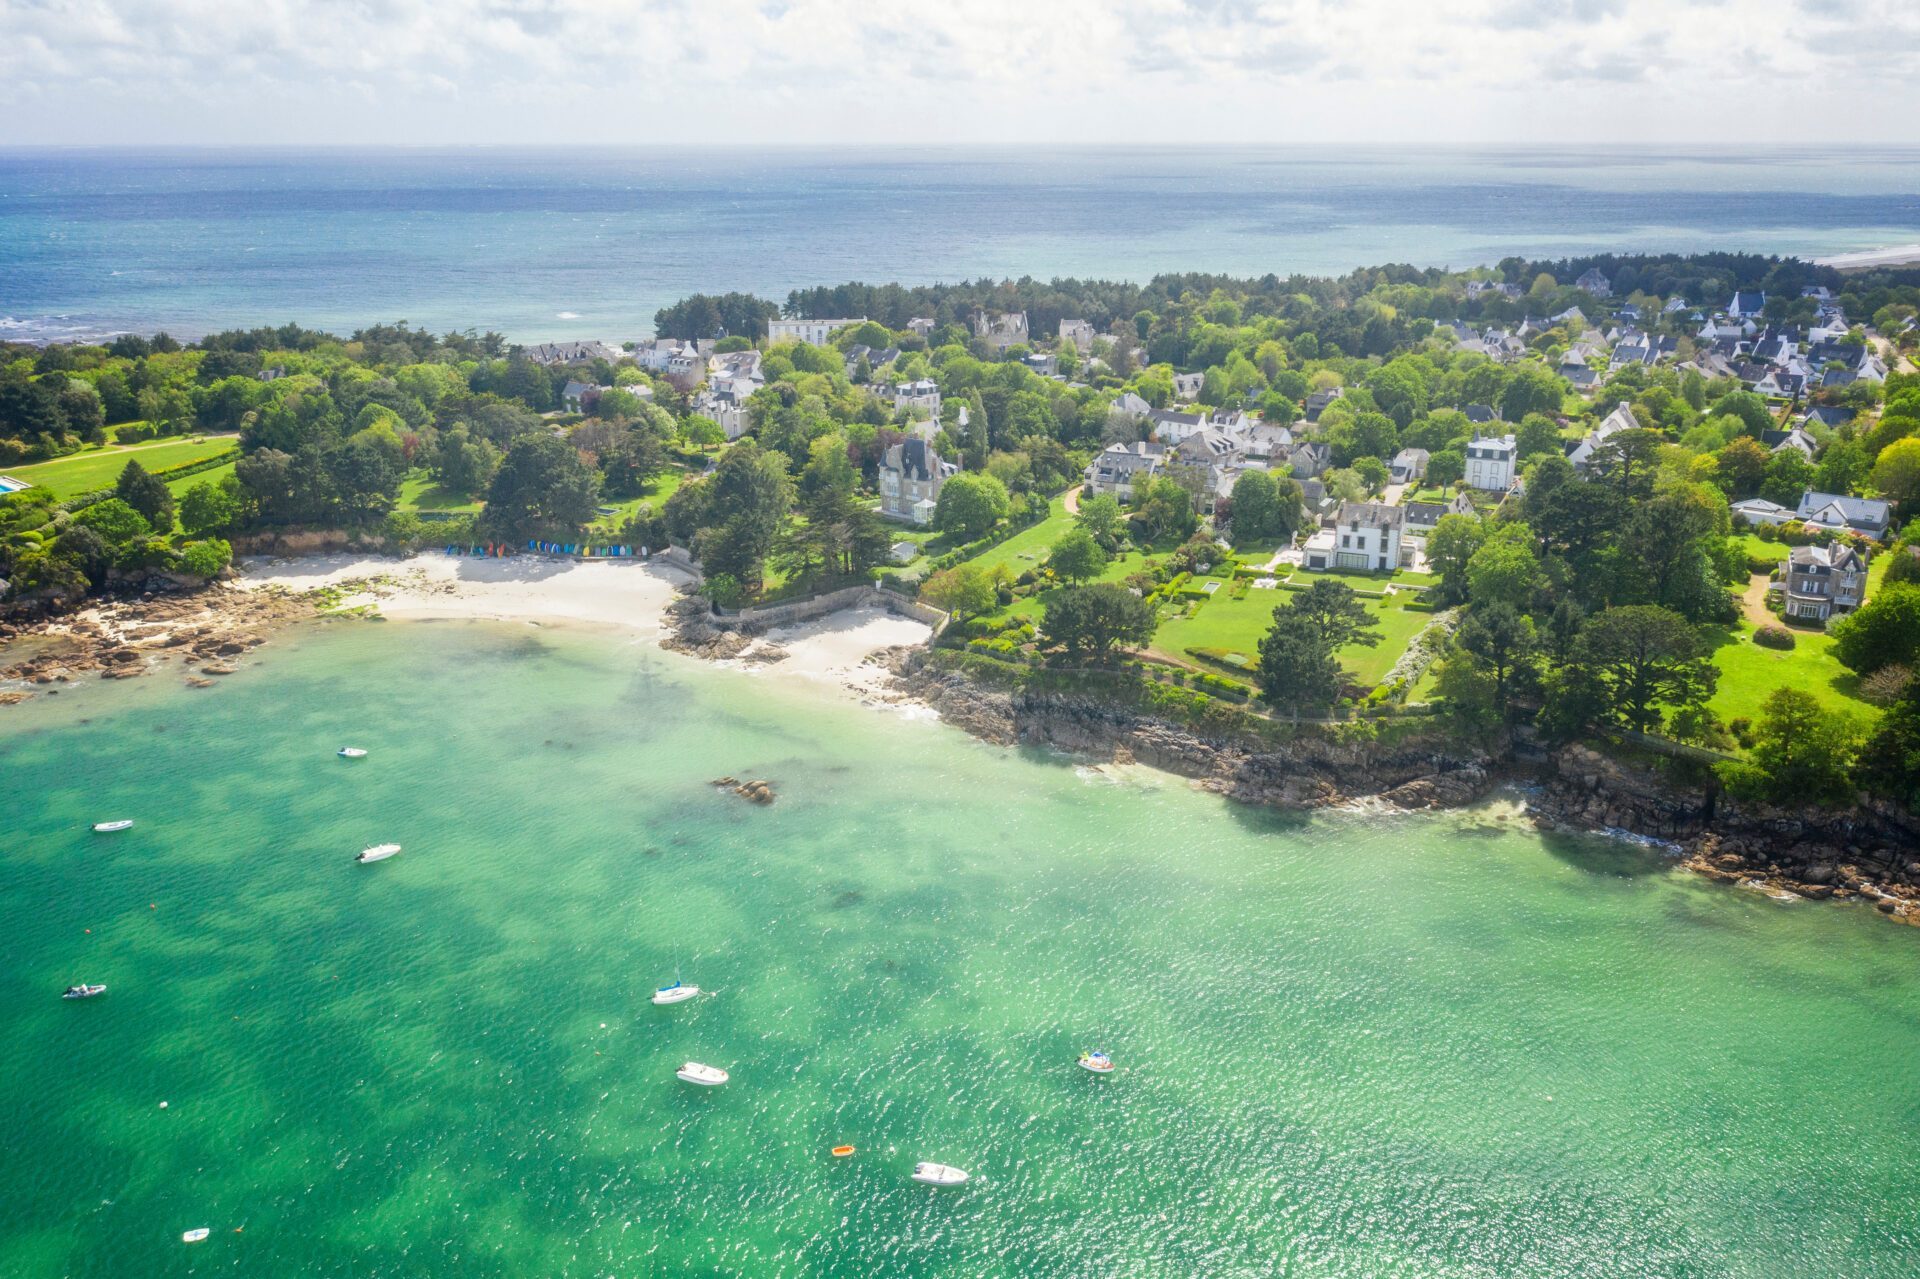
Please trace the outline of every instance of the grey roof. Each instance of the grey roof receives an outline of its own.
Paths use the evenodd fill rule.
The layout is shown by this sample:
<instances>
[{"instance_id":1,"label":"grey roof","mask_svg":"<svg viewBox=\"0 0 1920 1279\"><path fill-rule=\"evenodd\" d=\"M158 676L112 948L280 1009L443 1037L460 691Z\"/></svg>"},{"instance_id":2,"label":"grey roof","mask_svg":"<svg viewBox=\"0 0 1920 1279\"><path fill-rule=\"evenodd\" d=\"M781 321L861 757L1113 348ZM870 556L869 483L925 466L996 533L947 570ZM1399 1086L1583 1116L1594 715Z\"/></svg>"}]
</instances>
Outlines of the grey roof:
<instances>
[{"instance_id":1,"label":"grey roof","mask_svg":"<svg viewBox=\"0 0 1920 1279\"><path fill-rule=\"evenodd\" d=\"M1463 412L1470 423L1480 424L1495 421L1497 416L1494 409L1490 406L1478 404L1472 404L1464 407Z\"/></svg>"},{"instance_id":2,"label":"grey roof","mask_svg":"<svg viewBox=\"0 0 1920 1279\"><path fill-rule=\"evenodd\" d=\"M926 482L943 472L943 463L929 442L917 437L910 437L890 447L886 460L887 469L900 470L908 480Z\"/></svg>"},{"instance_id":3,"label":"grey roof","mask_svg":"<svg viewBox=\"0 0 1920 1279\"><path fill-rule=\"evenodd\" d=\"M1890 518L1890 503L1884 500L1861 498L1807 490L1803 495L1796 512L1799 517L1804 519L1830 507L1837 509L1850 527L1885 530Z\"/></svg>"},{"instance_id":4,"label":"grey roof","mask_svg":"<svg viewBox=\"0 0 1920 1279\"><path fill-rule=\"evenodd\" d=\"M1403 507L1371 502L1347 502L1342 504L1337 519L1339 524L1352 525L1365 525L1382 528L1404 528L1407 513Z\"/></svg>"}]
</instances>

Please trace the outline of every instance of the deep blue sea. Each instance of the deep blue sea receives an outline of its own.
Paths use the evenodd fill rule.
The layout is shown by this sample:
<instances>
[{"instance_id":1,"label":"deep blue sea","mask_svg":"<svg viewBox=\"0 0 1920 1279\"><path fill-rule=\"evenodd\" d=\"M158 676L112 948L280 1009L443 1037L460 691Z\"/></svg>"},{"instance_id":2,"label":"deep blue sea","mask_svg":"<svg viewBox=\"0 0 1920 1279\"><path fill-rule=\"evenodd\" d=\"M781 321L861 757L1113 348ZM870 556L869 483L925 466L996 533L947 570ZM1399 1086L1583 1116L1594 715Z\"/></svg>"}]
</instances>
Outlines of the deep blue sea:
<instances>
[{"instance_id":1,"label":"deep blue sea","mask_svg":"<svg viewBox=\"0 0 1920 1279\"><path fill-rule=\"evenodd\" d=\"M396 318L433 328L497 329L516 339L646 336L656 309L692 291L746 290L782 299L790 288L855 280L919 283L1020 275L1144 279L1164 271L1325 274L1389 261L1462 268L1512 255L1555 256L1602 251L1735 249L1810 256L1920 242L1920 150L1409 150L1340 148L1265 149L931 150L907 156L874 150L0 150L0 338L45 339L164 327L184 337L232 326L291 321L338 331Z\"/></svg>"}]
</instances>

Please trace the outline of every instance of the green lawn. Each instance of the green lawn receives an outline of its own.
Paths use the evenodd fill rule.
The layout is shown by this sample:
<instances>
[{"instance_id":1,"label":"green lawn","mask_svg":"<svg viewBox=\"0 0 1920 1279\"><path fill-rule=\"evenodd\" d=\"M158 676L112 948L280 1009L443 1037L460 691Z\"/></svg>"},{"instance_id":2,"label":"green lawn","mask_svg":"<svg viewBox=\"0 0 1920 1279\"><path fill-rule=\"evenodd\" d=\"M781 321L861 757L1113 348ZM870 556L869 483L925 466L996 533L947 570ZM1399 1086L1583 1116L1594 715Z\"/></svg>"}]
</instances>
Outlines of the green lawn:
<instances>
[{"instance_id":1,"label":"green lawn","mask_svg":"<svg viewBox=\"0 0 1920 1279\"><path fill-rule=\"evenodd\" d=\"M1016 576L1043 563L1049 549L1072 524L1074 517L1066 511L1062 497L1056 496L1050 503L1048 517L969 561L987 569L1005 564Z\"/></svg>"},{"instance_id":2,"label":"green lawn","mask_svg":"<svg viewBox=\"0 0 1920 1279\"><path fill-rule=\"evenodd\" d=\"M1764 541L1751 531L1735 536L1744 554L1751 558L1763 558L1775 561L1784 561L1788 556L1791 548L1784 543Z\"/></svg>"},{"instance_id":3,"label":"green lawn","mask_svg":"<svg viewBox=\"0 0 1920 1279\"><path fill-rule=\"evenodd\" d=\"M1151 647L1158 654L1187 664L1194 661L1185 651L1188 647L1217 647L1256 657L1260 640L1271 626L1273 610L1293 594L1279 589L1249 589L1242 600L1229 598L1229 588L1223 583L1219 591L1187 617L1176 616L1162 623ZM1377 684L1400 656L1413 636L1431 620L1434 614L1398 607L1399 601L1364 600L1364 604L1384 638L1377 647L1347 646L1337 656L1357 682L1369 686Z\"/></svg>"},{"instance_id":4,"label":"green lawn","mask_svg":"<svg viewBox=\"0 0 1920 1279\"><path fill-rule=\"evenodd\" d=\"M1826 709L1843 709L1867 721L1877 718L1880 710L1858 697L1859 676L1841 665L1833 654L1833 639L1820 630L1795 630L1796 647L1789 651L1765 648L1752 643L1753 626L1743 620L1736 628L1728 628L1712 659L1720 671L1718 686L1708 705L1725 720L1739 718L1758 719L1764 699L1781 686L1790 686L1814 695Z\"/></svg>"},{"instance_id":5,"label":"green lawn","mask_svg":"<svg viewBox=\"0 0 1920 1279\"><path fill-rule=\"evenodd\" d=\"M402 483L396 504L397 511L471 513L481 510L482 503L479 499L467 497L442 489L425 469L413 472Z\"/></svg>"},{"instance_id":6,"label":"green lawn","mask_svg":"<svg viewBox=\"0 0 1920 1279\"><path fill-rule=\"evenodd\" d=\"M230 462L216 467L166 482L166 486L177 500L188 488L200 483L217 484L226 476L234 473L235 463Z\"/></svg>"},{"instance_id":7,"label":"green lawn","mask_svg":"<svg viewBox=\"0 0 1920 1279\"><path fill-rule=\"evenodd\" d=\"M6 468L4 474L49 489L60 501L113 485L129 460L137 458L150 471L215 456L236 447L233 438L207 438L195 440L158 441L111 451L95 449L40 463Z\"/></svg>"},{"instance_id":8,"label":"green lawn","mask_svg":"<svg viewBox=\"0 0 1920 1279\"><path fill-rule=\"evenodd\" d=\"M692 472L677 467L662 472L650 480L640 496L621 499L604 499L599 505L613 509L613 515L599 515L584 531L589 540L613 538L643 504L651 505L657 515L668 499L684 484L694 477Z\"/></svg>"}]
</instances>

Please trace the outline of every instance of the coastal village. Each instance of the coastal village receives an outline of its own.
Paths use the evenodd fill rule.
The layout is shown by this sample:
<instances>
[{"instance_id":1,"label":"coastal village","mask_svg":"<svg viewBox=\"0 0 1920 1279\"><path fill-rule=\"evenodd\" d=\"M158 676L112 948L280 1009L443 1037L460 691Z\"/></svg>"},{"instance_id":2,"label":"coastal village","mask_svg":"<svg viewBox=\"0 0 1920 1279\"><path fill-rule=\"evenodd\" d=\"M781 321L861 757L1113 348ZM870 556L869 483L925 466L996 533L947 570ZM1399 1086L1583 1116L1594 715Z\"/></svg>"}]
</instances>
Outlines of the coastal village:
<instances>
[{"instance_id":1,"label":"coastal village","mask_svg":"<svg viewBox=\"0 0 1920 1279\"><path fill-rule=\"evenodd\" d=\"M1920 626L1920 546L1905 528L1920 498L1920 285L1897 269L1849 274L1790 261L1713 256L1524 263L1460 273L1383 268L1334 281L1163 278L1146 287L1059 282L806 290L779 305L743 294L683 299L646 339L536 343L381 326L341 339L292 327L215 335L193 345L130 335L103 345L0 349L0 562L9 627L27 630L101 595L162 591L221 576L231 556L351 546L473 557L668 558L702 577L693 646L745 634L847 591L939 621L933 659L981 679L1122 679L1132 696L1186 723L1320 724L1379 734L1440 727L1457 737L1646 752L1709 769L1750 802L1845 804L1861 793L1912 803ZM71 675L45 659L14 677L55 682Z\"/></svg>"}]
</instances>

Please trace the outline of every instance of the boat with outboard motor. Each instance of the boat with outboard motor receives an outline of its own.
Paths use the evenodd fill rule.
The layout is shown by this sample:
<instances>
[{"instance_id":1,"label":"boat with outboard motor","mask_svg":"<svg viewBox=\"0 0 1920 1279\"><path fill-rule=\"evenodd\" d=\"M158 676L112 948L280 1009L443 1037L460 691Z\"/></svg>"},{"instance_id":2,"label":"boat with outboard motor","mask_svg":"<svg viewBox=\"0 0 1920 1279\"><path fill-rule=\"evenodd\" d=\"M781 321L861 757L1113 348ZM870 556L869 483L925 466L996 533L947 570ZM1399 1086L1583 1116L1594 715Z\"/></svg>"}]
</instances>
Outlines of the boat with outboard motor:
<instances>
[{"instance_id":1,"label":"boat with outboard motor","mask_svg":"<svg viewBox=\"0 0 1920 1279\"><path fill-rule=\"evenodd\" d=\"M368 847L355 857L356 863L363 864L381 861L397 855L401 852L401 845L394 843L388 843Z\"/></svg>"}]
</instances>

